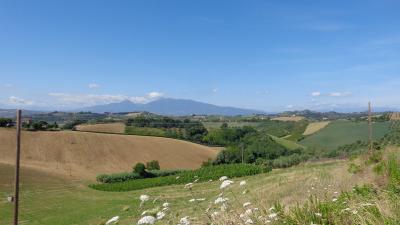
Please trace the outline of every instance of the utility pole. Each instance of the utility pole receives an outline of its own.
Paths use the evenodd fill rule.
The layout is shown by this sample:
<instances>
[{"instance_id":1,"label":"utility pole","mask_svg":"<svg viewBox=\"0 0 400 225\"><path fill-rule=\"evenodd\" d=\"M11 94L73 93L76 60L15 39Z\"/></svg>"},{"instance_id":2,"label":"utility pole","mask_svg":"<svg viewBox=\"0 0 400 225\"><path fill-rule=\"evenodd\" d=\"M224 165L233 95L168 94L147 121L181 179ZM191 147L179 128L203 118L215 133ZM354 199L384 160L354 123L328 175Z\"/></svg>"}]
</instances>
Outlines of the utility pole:
<instances>
[{"instance_id":1,"label":"utility pole","mask_svg":"<svg viewBox=\"0 0 400 225\"><path fill-rule=\"evenodd\" d=\"M371 102L369 102L368 105L368 119L369 135L369 150L371 154L373 150L373 145L372 128L372 115Z\"/></svg>"},{"instance_id":2,"label":"utility pole","mask_svg":"<svg viewBox=\"0 0 400 225\"><path fill-rule=\"evenodd\" d=\"M14 225L18 225L19 202L19 186L20 166L20 154L21 134L21 124L22 126L21 119L21 110L17 110L17 119L16 117L17 122L17 126L16 153L16 162L15 175L14 204Z\"/></svg>"}]
</instances>

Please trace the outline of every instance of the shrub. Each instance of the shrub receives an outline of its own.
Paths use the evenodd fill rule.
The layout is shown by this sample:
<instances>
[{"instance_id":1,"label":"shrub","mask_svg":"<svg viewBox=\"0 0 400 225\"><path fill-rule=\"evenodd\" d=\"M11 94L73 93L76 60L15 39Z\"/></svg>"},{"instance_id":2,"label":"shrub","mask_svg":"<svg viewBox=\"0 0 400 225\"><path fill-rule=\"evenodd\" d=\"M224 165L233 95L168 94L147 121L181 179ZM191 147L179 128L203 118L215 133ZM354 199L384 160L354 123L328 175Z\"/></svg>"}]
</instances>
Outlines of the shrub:
<instances>
[{"instance_id":1,"label":"shrub","mask_svg":"<svg viewBox=\"0 0 400 225\"><path fill-rule=\"evenodd\" d=\"M158 161L157 160L153 160L151 161L146 163L146 166L147 170L160 170L160 166Z\"/></svg>"},{"instance_id":2,"label":"shrub","mask_svg":"<svg viewBox=\"0 0 400 225\"><path fill-rule=\"evenodd\" d=\"M300 164L301 162L305 160L300 154L291 154L293 155L279 157L278 159L273 160L272 164L273 168L285 168Z\"/></svg>"},{"instance_id":3,"label":"shrub","mask_svg":"<svg viewBox=\"0 0 400 225\"><path fill-rule=\"evenodd\" d=\"M143 163L138 163L134 166L133 171L143 177L145 177L146 173L145 166Z\"/></svg>"},{"instance_id":4,"label":"shrub","mask_svg":"<svg viewBox=\"0 0 400 225\"><path fill-rule=\"evenodd\" d=\"M348 172L354 174L358 173L362 171L361 166L354 163L351 163L350 165L349 163Z\"/></svg>"},{"instance_id":5,"label":"shrub","mask_svg":"<svg viewBox=\"0 0 400 225\"><path fill-rule=\"evenodd\" d=\"M141 176L137 173L135 172L127 173L129 172L124 173L110 174L103 174L96 176L96 180L101 183L113 183L122 182L130 180L144 179L146 178L161 177L166 176L175 175L183 171L184 170L151 170L147 172L146 177Z\"/></svg>"}]
</instances>

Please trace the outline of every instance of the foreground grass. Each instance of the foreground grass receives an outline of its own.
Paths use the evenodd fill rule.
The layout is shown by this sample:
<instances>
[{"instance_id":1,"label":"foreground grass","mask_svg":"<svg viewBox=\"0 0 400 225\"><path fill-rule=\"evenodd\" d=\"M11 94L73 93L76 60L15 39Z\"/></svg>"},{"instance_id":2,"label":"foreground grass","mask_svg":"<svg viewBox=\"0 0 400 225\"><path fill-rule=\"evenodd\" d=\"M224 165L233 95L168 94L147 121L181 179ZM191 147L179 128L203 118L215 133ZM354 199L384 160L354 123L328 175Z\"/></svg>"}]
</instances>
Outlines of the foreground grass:
<instances>
[{"instance_id":1,"label":"foreground grass","mask_svg":"<svg viewBox=\"0 0 400 225\"><path fill-rule=\"evenodd\" d=\"M143 190L119 193L114 193L98 191L88 188L85 182L57 178L40 172L24 169L22 173L21 204L21 216L22 224L43 225L53 225L90 224L97 225L116 215L121 217L120 225L129 224L135 224L143 210L154 208L153 202L148 202L139 209L139 201L138 197L142 194L148 194L153 201L157 199L154 204L159 205L166 201L172 204L168 220L174 225L182 216L189 216L196 219L202 224L208 220L190 199L197 198L205 198L205 200L197 203L200 208L207 208L210 202L214 201L219 192L220 181L205 183L196 183L192 193L180 185L152 188ZM289 205L305 201L309 195L308 190L317 195L323 196L328 191L323 188L329 187L329 194L335 191L350 190L353 185L369 182L366 178L347 173L347 162L343 161L301 165L289 169L275 170L271 173L236 179L237 183L242 180L247 180L248 194L235 196L240 202L249 201L256 202L266 207L271 206L277 201ZM0 224L9 224L12 218L12 206L3 199L12 192L12 167L0 165ZM235 187L231 190L241 193L240 187ZM227 193L227 197L234 198L231 193ZM130 207L127 212L122 209Z\"/></svg>"}]
</instances>

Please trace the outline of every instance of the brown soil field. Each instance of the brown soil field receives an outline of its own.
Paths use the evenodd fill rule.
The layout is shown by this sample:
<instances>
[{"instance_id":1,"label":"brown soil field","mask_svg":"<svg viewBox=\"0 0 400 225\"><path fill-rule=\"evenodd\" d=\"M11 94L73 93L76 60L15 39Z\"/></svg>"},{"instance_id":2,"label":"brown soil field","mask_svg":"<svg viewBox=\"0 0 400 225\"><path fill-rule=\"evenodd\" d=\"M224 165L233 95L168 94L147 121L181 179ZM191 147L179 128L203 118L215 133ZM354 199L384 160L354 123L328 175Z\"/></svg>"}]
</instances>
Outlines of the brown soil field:
<instances>
[{"instance_id":1,"label":"brown soil field","mask_svg":"<svg viewBox=\"0 0 400 225\"><path fill-rule=\"evenodd\" d=\"M93 133L75 132L71 131L49 132L24 132L22 134L21 159L21 165L25 167L37 169L56 174L68 176L74 179L87 179L91 180L95 179L96 175L103 173L113 173L131 171L132 166L138 162L147 162L153 160L158 160L162 169L188 169L199 168L203 162L210 158L214 158L217 154L219 150L208 147L188 142L172 139L156 137L150 137L127 135ZM15 129L0 129L0 163L11 164L15 164Z\"/></svg>"},{"instance_id":2,"label":"brown soil field","mask_svg":"<svg viewBox=\"0 0 400 225\"><path fill-rule=\"evenodd\" d=\"M89 124L84 125L80 125L76 126L77 131L95 132L112 133L121 134L125 133L125 124L121 123L108 123L106 124L99 124L87 125Z\"/></svg>"},{"instance_id":3,"label":"brown soil field","mask_svg":"<svg viewBox=\"0 0 400 225\"><path fill-rule=\"evenodd\" d=\"M313 134L326 127L330 122L329 121L325 121L323 122L318 122L310 123L307 127L303 134L304 135L309 135Z\"/></svg>"},{"instance_id":4,"label":"brown soil field","mask_svg":"<svg viewBox=\"0 0 400 225\"><path fill-rule=\"evenodd\" d=\"M294 116L290 117L280 117L272 118L271 120L286 121L295 121L295 122L305 119L305 117L299 116Z\"/></svg>"},{"instance_id":5,"label":"brown soil field","mask_svg":"<svg viewBox=\"0 0 400 225\"><path fill-rule=\"evenodd\" d=\"M400 113L398 112L394 113L392 113L390 119L393 121L399 121L400 119Z\"/></svg>"}]
</instances>

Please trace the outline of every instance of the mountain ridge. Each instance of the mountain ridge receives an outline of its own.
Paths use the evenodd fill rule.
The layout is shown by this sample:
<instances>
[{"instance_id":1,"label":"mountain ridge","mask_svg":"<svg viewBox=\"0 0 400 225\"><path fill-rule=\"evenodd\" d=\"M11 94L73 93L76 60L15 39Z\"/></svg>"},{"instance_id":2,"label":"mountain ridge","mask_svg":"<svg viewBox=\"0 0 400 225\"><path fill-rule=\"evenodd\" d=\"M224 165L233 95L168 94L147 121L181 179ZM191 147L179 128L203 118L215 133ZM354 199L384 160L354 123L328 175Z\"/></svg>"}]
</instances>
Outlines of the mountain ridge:
<instances>
[{"instance_id":1,"label":"mountain ridge","mask_svg":"<svg viewBox=\"0 0 400 225\"><path fill-rule=\"evenodd\" d=\"M160 98L160 99L143 104L134 103L130 101L126 100L118 103L113 103L102 105L97 105L88 107L80 108L73 111L88 111L98 113L111 112L109 113L128 112L141 111L145 111L157 114L166 115L175 115L179 116L196 114L197 115L223 115L227 116L244 115L250 115L254 114L267 113L261 110L245 109L236 107L224 106L218 106L213 104L205 103L193 100L183 99L164 98Z\"/></svg>"}]
</instances>

